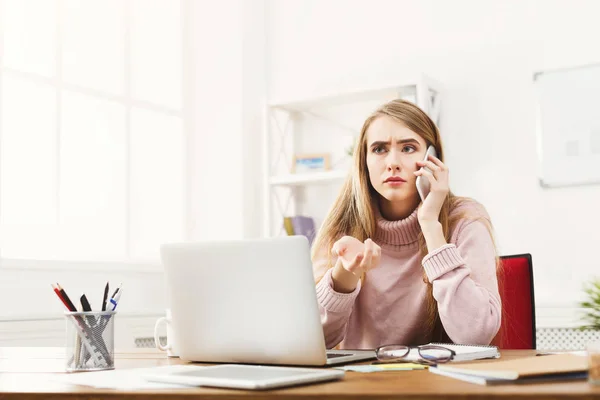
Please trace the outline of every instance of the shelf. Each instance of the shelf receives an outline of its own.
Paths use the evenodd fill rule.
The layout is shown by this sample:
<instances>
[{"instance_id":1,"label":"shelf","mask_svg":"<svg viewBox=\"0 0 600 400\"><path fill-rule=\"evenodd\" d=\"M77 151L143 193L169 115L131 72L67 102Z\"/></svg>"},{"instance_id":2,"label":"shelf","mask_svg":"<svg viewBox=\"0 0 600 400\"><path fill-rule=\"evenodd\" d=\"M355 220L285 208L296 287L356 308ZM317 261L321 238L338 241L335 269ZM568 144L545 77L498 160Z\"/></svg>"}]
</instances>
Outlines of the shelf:
<instances>
[{"instance_id":1,"label":"shelf","mask_svg":"<svg viewBox=\"0 0 600 400\"><path fill-rule=\"evenodd\" d=\"M413 87L418 84L426 82L431 87L437 90L439 83L425 75L421 74L413 74L413 76L408 77L402 82L396 82L392 85L359 89L346 92L334 92L315 97L288 99L278 99L268 102L269 107L292 111L307 111L315 108L337 106L355 102L372 101L381 101L386 98L397 98L406 87Z\"/></svg>"},{"instance_id":2,"label":"shelf","mask_svg":"<svg viewBox=\"0 0 600 400\"><path fill-rule=\"evenodd\" d=\"M332 170L331 171L296 174L290 174L271 177L269 181L270 185L275 186L291 186L311 184L328 183L345 179L348 173L346 170Z\"/></svg>"},{"instance_id":3,"label":"shelf","mask_svg":"<svg viewBox=\"0 0 600 400\"><path fill-rule=\"evenodd\" d=\"M393 98L398 97L400 87L394 86L365 91L347 92L349 93L326 95L317 98L297 99L291 99L280 101L271 102L268 106L291 111L307 111L315 108L337 106L355 102L359 102L373 100L379 100L383 98Z\"/></svg>"}]
</instances>

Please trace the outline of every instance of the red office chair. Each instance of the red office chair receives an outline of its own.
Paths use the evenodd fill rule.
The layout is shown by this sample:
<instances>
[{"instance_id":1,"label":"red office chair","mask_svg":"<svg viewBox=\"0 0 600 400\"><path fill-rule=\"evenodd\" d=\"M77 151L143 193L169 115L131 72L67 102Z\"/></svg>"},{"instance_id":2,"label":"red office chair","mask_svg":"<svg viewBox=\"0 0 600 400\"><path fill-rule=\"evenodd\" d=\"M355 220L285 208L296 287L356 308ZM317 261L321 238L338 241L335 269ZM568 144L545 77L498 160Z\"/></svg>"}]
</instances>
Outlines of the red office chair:
<instances>
[{"instance_id":1,"label":"red office chair","mask_svg":"<svg viewBox=\"0 0 600 400\"><path fill-rule=\"evenodd\" d=\"M493 343L503 349L536 349L536 332L534 286L533 280L532 259L530 254L500 256L502 265L499 271L498 277L500 294L502 301L502 323L501 328Z\"/></svg>"}]
</instances>

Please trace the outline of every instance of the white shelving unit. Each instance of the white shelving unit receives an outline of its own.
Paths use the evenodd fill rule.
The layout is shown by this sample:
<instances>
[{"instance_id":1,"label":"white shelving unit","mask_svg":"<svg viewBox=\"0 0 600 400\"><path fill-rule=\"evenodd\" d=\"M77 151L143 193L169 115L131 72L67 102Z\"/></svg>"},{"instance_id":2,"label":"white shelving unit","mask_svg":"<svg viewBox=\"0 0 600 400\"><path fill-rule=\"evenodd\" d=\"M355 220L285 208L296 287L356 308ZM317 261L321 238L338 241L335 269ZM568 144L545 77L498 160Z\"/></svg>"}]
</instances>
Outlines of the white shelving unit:
<instances>
[{"instance_id":1,"label":"white shelving unit","mask_svg":"<svg viewBox=\"0 0 600 400\"><path fill-rule=\"evenodd\" d=\"M317 226L321 224L350 169L351 157L345 152L358 136L365 118L384 102L397 98L412 101L425 111L439 125L439 119L442 89L439 83L422 74L390 86L365 89L301 99L293 99L271 102L266 106L263 140L264 162L263 166L264 180L264 237L284 235L283 216L305 215L313 217ZM329 153L331 161L331 169L327 171L298 174L292 173L293 155L304 153Z\"/></svg>"},{"instance_id":2,"label":"white shelving unit","mask_svg":"<svg viewBox=\"0 0 600 400\"><path fill-rule=\"evenodd\" d=\"M332 170L330 171L318 172L302 174L290 174L272 177L270 179L270 186L288 186L323 183L328 183L343 180L347 175L349 171L341 170Z\"/></svg>"}]
</instances>

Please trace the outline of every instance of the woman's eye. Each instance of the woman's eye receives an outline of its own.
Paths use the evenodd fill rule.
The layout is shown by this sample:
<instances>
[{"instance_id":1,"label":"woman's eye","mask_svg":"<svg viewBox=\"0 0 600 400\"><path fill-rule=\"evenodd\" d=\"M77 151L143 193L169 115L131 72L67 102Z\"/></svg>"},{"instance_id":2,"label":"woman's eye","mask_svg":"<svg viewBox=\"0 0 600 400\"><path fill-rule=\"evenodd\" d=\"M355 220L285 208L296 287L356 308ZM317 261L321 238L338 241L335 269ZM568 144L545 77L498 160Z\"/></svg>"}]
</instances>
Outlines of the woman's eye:
<instances>
[{"instance_id":1,"label":"woman's eye","mask_svg":"<svg viewBox=\"0 0 600 400\"><path fill-rule=\"evenodd\" d=\"M378 154L380 154L384 152L386 148L379 146L373 149L373 153Z\"/></svg>"},{"instance_id":2,"label":"woman's eye","mask_svg":"<svg viewBox=\"0 0 600 400\"><path fill-rule=\"evenodd\" d=\"M403 147L402 151L406 153L411 153L417 150L412 146L406 146L404 147Z\"/></svg>"}]
</instances>

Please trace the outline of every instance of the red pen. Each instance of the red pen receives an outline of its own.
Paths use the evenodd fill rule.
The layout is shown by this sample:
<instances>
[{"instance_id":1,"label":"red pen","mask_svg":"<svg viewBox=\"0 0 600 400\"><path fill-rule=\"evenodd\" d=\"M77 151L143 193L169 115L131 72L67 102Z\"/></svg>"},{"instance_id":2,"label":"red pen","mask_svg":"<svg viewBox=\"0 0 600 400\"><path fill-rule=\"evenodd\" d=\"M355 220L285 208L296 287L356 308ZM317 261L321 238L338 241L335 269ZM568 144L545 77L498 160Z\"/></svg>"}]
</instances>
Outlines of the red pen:
<instances>
[{"instance_id":1,"label":"red pen","mask_svg":"<svg viewBox=\"0 0 600 400\"><path fill-rule=\"evenodd\" d=\"M76 307L73 304L62 287L57 283L56 286L52 285L53 288L67 309L68 311L75 312L77 311Z\"/></svg>"},{"instance_id":2,"label":"red pen","mask_svg":"<svg viewBox=\"0 0 600 400\"><path fill-rule=\"evenodd\" d=\"M62 298L63 298L67 305L69 310L73 312L77 312L78 311L76 307L72 302L66 292L61 286L61 285L57 283L56 285L60 293Z\"/></svg>"},{"instance_id":3,"label":"red pen","mask_svg":"<svg viewBox=\"0 0 600 400\"><path fill-rule=\"evenodd\" d=\"M67 309L68 310L69 308L63 297L61 295L57 287L56 288L54 284L51 284L51 286L58 297Z\"/></svg>"}]
</instances>

